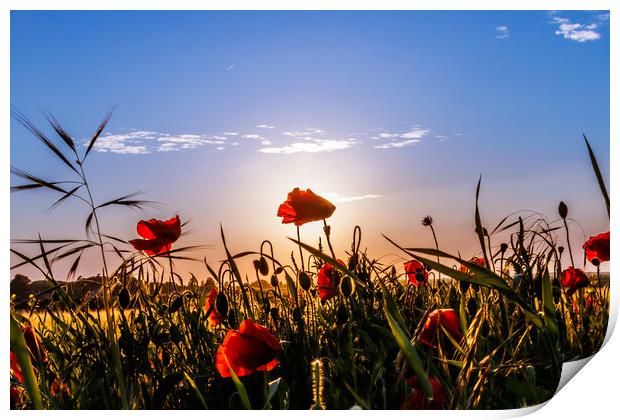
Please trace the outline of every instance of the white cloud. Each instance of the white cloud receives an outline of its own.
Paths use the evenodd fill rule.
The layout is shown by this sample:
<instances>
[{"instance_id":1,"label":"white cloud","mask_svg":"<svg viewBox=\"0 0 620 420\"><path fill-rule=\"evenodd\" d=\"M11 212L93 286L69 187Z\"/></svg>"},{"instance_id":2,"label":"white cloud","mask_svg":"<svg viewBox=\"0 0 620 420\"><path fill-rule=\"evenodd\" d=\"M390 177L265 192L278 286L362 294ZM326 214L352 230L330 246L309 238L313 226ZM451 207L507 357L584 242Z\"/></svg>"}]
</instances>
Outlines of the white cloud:
<instances>
[{"instance_id":1,"label":"white cloud","mask_svg":"<svg viewBox=\"0 0 620 420\"><path fill-rule=\"evenodd\" d=\"M387 138L398 137L398 134L389 133L385 132L378 134L379 139L380 138Z\"/></svg>"},{"instance_id":2,"label":"white cloud","mask_svg":"<svg viewBox=\"0 0 620 420\"><path fill-rule=\"evenodd\" d=\"M569 19L556 16L552 16L551 23L558 26L554 34L562 36L565 40L566 39L581 43L589 41L594 41L600 39L601 37L600 33L596 31L599 25L595 23L585 24L576 22L572 23Z\"/></svg>"},{"instance_id":3,"label":"white cloud","mask_svg":"<svg viewBox=\"0 0 620 420\"><path fill-rule=\"evenodd\" d=\"M257 140L262 140L263 138L263 137L257 134L246 134L242 136L243 138Z\"/></svg>"},{"instance_id":4,"label":"white cloud","mask_svg":"<svg viewBox=\"0 0 620 420\"><path fill-rule=\"evenodd\" d=\"M379 134L379 136L371 137L373 139L392 139L392 141L374 146L372 147L375 149L381 149L400 148L420 142L421 139L431 133L431 129L420 128L417 126L412 126L417 128L404 132L394 133L384 132Z\"/></svg>"},{"instance_id":5,"label":"white cloud","mask_svg":"<svg viewBox=\"0 0 620 420\"><path fill-rule=\"evenodd\" d=\"M495 27L496 33L495 38L498 39L502 39L507 38L510 36L508 27L504 25L500 25Z\"/></svg>"},{"instance_id":6,"label":"white cloud","mask_svg":"<svg viewBox=\"0 0 620 420\"><path fill-rule=\"evenodd\" d=\"M383 197L382 195L370 194L359 196L342 196L336 193L326 193L322 195L327 199L333 203L345 203L363 200L379 198Z\"/></svg>"},{"instance_id":7,"label":"white cloud","mask_svg":"<svg viewBox=\"0 0 620 420\"><path fill-rule=\"evenodd\" d=\"M256 125L256 128L267 129L274 129L275 127L270 125L264 124L263 124Z\"/></svg>"},{"instance_id":8,"label":"white cloud","mask_svg":"<svg viewBox=\"0 0 620 420\"><path fill-rule=\"evenodd\" d=\"M296 142L280 147L259 148L259 152L269 154L284 154L307 153L313 153L330 152L347 149L351 148L356 142L348 139L344 140L320 139L316 139L312 142Z\"/></svg>"},{"instance_id":9,"label":"white cloud","mask_svg":"<svg viewBox=\"0 0 620 420\"><path fill-rule=\"evenodd\" d=\"M429 134L431 130L427 129L417 129L402 134L401 133L400 138L409 139L420 139L425 136Z\"/></svg>"},{"instance_id":10,"label":"white cloud","mask_svg":"<svg viewBox=\"0 0 620 420\"><path fill-rule=\"evenodd\" d=\"M230 64L227 68L227 71L230 71L235 68L234 64Z\"/></svg>"},{"instance_id":11,"label":"white cloud","mask_svg":"<svg viewBox=\"0 0 620 420\"><path fill-rule=\"evenodd\" d=\"M222 134L226 136L236 136L240 134L237 132L223 132Z\"/></svg>"},{"instance_id":12,"label":"white cloud","mask_svg":"<svg viewBox=\"0 0 620 420\"><path fill-rule=\"evenodd\" d=\"M149 131L133 131L125 134L118 134L106 133L99 137L94 146L94 150L101 152L107 152L121 154L146 154L156 151L162 152L175 151L183 149L192 149L207 145L220 145L225 144L227 138L220 136L213 136L198 134L184 134L174 135ZM87 144L88 140L83 143Z\"/></svg>"},{"instance_id":13,"label":"white cloud","mask_svg":"<svg viewBox=\"0 0 620 420\"><path fill-rule=\"evenodd\" d=\"M396 148L400 148L417 143L421 142L420 141L419 139L412 139L408 140L405 140L396 142L392 142L379 145L372 147L375 149L383 149Z\"/></svg>"}]
</instances>

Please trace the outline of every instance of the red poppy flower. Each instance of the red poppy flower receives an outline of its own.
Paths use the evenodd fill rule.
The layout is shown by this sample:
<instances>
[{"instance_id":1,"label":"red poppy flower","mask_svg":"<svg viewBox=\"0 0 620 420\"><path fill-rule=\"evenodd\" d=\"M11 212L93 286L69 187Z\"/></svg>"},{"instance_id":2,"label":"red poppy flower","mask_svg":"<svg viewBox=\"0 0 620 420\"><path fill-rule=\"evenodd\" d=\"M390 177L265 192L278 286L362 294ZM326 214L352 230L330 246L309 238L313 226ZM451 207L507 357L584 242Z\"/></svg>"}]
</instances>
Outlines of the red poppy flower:
<instances>
[{"instance_id":1,"label":"red poppy flower","mask_svg":"<svg viewBox=\"0 0 620 420\"><path fill-rule=\"evenodd\" d=\"M484 258L478 257L474 257L469 260L470 264L471 263L478 265L478 266L485 267L485 262ZM468 268L463 265L461 265L459 271L463 272L464 273L468 273L470 270Z\"/></svg>"},{"instance_id":2,"label":"red poppy flower","mask_svg":"<svg viewBox=\"0 0 620 420\"><path fill-rule=\"evenodd\" d=\"M11 379L23 383L24 379L19 362L13 351L10 351L10 375ZM11 408L13 408L22 403L22 394L21 390L14 386L10 386L10 404Z\"/></svg>"},{"instance_id":3,"label":"red poppy flower","mask_svg":"<svg viewBox=\"0 0 620 420\"><path fill-rule=\"evenodd\" d=\"M336 208L331 202L315 194L309 188L305 191L296 188L288 194L287 200L278 207L277 217L283 217L282 223L294 223L297 227L306 223L326 219L332 215Z\"/></svg>"},{"instance_id":4,"label":"red poppy flower","mask_svg":"<svg viewBox=\"0 0 620 420\"><path fill-rule=\"evenodd\" d=\"M454 340L459 341L462 337L460 326L459 318L456 312L452 309L438 309L430 313L419 336L419 341L424 344L430 347L436 347L436 340L440 332L443 335L442 325Z\"/></svg>"},{"instance_id":5,"label":"red poppy flower","mask_svg":"<svg viewBox=\"0 0 620 420\"><path fill-rule=\"evenodd\" d=\"M220 314L214 304L216 300L218 293L217 289L214 287L212 287L204 306L204 311L208 311L212 304L214 305L212 310L209 316L209 325L213 328L220 324L225 318L222 314Z\"/></svg>"},{"instance_id":6,"label":"red poppy flower","mask_svg":"<svg viewBox=\"0 0 620 420\"><path fill-rule=\"evenodd\" d=\"M270 333L268 329L255 323L250 319L246 319L241 324L238 330L229 330L226 335L223 342L218 349L216 356L216 367L222 377L230 377L229 365L237 376L245 376L257 371L269 371L277 366L277 361L276 357L281 348L280 342Z\"/></svg>"},{"instance_id":7,"label":"red poppy flower","mask_svg":"<svg viewBox=\"0 0 620 420\"><path fill-rule=\"evenodd\" d=\"M596 258L601 262L606 262L610 260L610 232L608 232L599 234L595 236L591 237L583 244L583 248L585 251L587 259L591 262Z\"/></svg>"},{"instance_id":8,"label":"red poppy flower","mask_svg":"<svg viewBox=\"0 0 620 420\"><path fill-rule=\"evenodd\" d=\"M23 383L24 381L23 375L21 369L21 367L16 356L13 351L10 351L10 375L18 381Z\"/></svg>"},{"instance_id":9,"label":"red poppy flower","mask_svg":"<svg viewBox=\"0 0 620 420\"><path fill-rule=\"evenodd\" d=\"M38 337L34 331L30 326L24 326L22 329L25 341L29 350L30 355L31 359L34 364L42 364L47 363L48 359L47 351Z\"/></svg>"},{"instance_id":10,"label":"red poppy flower","mask_svg":"<svg viewBox=\"0 0 620 420\"><path fill-rule=\"evenodd\" d=\"M325 302L331 298L337 296L339 292L339 286L341 275L331 264L327 263L318 271L317 285L321 302ZM345 265L343 261L339 259L338 262L344 266Z\"/></svg>"},{"instance_id":11,"label":"red poppy flower","mask_svg":"<svg viewBox=\"0 0 620 420\"><path fill-rule=\"evenodd\" d=\"M416 260L412 260L405 263L405 270L408 277L410 283L416 286L425 286L428 279L429 275L422 263Z\"/></svg>"},{"instance_id":12,"label":"red poppy flower","mask_svg":"<svg viewBox=\"0 0 620 420\"><path fill-rule=\"evenodd\" d=\"M569 296L579 289L588 286L590 283L587 274L583 270L572 267L569 267L563 271L561 277L561 286L568 289L566 294Z\"/></svg>"},{"instance_id":13,"label":"red poppy flower","mask_svg":"<svg viewBox=\"0 0 620 420\"><path fill-rule=\"evenodd\" d=\"M417 377L415 376L407 381L412 389L412 393L410 395L401 405L400 409L414 409L419 410L430 409L437 410L442 408L447 403L448 399L445 391L440 381L436 377L430 376L428 377L433 393L433 399L428 399L421 386Z\"/></svg>"},{"instance_id":14,"label":"red poppy flower","mask_svg":"<svg viewBox=\"0 0 620 420\"><path fill-rule=\"evenodd\" d=\"M147 255L151 256L170 251L173 242L177 240L181 233L181 223L178 215L168 220L164 221L153 219L139 221L137 225L137 234L143 238L128 241L136 250L146 252Z\"/></svg>"}]
</instances>

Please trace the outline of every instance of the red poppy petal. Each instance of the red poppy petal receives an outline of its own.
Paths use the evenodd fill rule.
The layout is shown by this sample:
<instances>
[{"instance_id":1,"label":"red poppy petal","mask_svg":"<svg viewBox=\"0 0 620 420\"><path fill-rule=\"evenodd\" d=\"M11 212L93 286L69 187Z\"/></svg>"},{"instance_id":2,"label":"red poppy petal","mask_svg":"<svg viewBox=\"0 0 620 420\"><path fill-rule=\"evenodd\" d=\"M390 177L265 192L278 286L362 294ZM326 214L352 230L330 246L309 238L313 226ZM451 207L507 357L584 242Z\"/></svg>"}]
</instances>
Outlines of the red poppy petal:
<instances>
[{"instance_id":1,"label":"red poppy petal","mask_svg":"<svg viewBox=\"0 0 620 420\"><path fill-rule=\"evenodd\" d=\"M143 220L139 221L137 225L137 231L138 235L144 239L155 239L156 237L155 233L151 230L152 223L151 222L155 219L152 219L148 221L149 222Z\"/></svg>"}]
</instances>

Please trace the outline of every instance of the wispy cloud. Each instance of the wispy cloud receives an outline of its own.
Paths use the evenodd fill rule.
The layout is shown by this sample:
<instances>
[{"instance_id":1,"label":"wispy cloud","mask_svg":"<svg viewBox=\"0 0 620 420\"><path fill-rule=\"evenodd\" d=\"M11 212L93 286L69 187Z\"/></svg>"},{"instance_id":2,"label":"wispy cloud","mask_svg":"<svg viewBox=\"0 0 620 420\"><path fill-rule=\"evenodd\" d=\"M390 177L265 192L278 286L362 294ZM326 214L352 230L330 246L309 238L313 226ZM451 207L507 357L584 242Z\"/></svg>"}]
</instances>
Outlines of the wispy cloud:
<instances>
[{"instance_id":1,"label":"wispy cloud","mask_svg":"<svg viewBox=\"0 0 620 420\"><path fill-rule=\"evenodd\" d=\"M408 130L371 130L348 135L334 133L318 128L308 128L279 132L271 131L269 136L263 136L264 131L227 131L216 134L173 134L151 131L132 131L125 133L104 133L95 145L95 151L122 154L146 154L156 152L171 152L211 146L211 150L222 150L236 148L252 148L261 154L277 154L316 153L331 152L348 149L371 140L381 140L385 142L368 142L367 147L378 149L399 148L417 143L430 134L433 130L412 124ZM264 129L272 129L276 126L260 124L255 128ZM436 135L443 142L447 137Z\"/></svg>"},{"instance_id":2,"label":"wispy cloud","mask_svg":"<svg viewBox=\"0 0 620 420\"><path fill-rule=\"evenodd\" d=\"M307 153L311 153L332 152L334 151L348 149L357 143L352 137L348 139L339 140L327 139L313 139L312 141L304 142L295 142L279 147L271 147L259 149L259 152L269 154L284 154Z\"/></svg>"},{"instance_id":3,"label":"wispy cloud","mask_svg":"<svg viewBox=\"0 0 620 420\"><path fill-rule=\"evenodd\" d=\"M509 37L510 36L508 27L504 25L500 25L495 27L496 35L495 33L495 38L498 39L504 39Z\"/></svg>"},{"instance_id":4,"label":"wispy cloud","mask_svg":"<svg viewBox=\"0 0 620 420\"><path fill-rule=\"evenodd\" d=\"M198 134L186 134L172 135L167 133L163 133L148 131L133 131L122 134L118 134L106 133L99 137L94 146L94 150L100 152L107 152L121 154L146 154L156 151L162 152L175 151L185 149L192 149L207 145L225 145L227 138L223 136L214 136ZM86 140L83 144L87 144Z\"/></svg>"},{"instance_id":5,"label":"wispy cloud","mask_svg":"<svg viewBox=\"0 0 620 420\"><path fill-rule=\"evenodd\" d=\"M227 71L229 71L233 70L235 66L233 65L235 64L231 64L227 67Z\"/></svg>"},{"instance_id":6,"label":"wispy cloud","mask_svg":"<svg viewBox=\"0 0 620 420\"><path fill-rule=\"evenodd\" d=\"M557 16L556 14L551 17L551 23L557 27L554 34L561 36L565 39L581 43L591 41L595 41L601 38L600 32L598 31L599 27L599 23L593 22L588 23L584 22L574 22L567 18ZM599 17L598 20L605 20Z\"/></svg>"},{"instance_id":7,"label":"wispy cloud","mask_svg":"<svg viewBox=\"0 0 620 420\"><path fill-rule=\"evenodd\" d=\"M371 199L381 198L384 196L373 194L369 194L358 196L342 196L336 193L324 193L324 197L330 201L337 204L340 203L345 203L364 200Z\"/></svg>"},{"instance_id":8,"label":"wispy cloud","mask_svg":"<svg viewBox=\"0 0 620 420\"><path fill-rule=\"evenodd\" d=\"M372 137L375 139L391 139L392 141L374 146L373 149L381 149L400 148L414 144L420 142L422 138L428 135L431 131L430 129L420 128L416 128L409 131L398 133L381 133L378 137Z\"/></svg>"}]
</instances>

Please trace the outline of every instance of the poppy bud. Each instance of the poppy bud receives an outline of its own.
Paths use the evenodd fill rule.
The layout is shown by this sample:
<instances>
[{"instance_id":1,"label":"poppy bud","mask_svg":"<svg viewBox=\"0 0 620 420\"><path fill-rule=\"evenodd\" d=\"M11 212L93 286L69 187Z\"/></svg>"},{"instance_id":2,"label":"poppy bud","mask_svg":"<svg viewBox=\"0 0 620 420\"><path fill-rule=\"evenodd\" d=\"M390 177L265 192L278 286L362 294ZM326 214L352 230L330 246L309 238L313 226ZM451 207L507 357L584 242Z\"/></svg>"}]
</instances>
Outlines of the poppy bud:
<instances>
[{"instance_id":1,"label":"poppy bud","mask_svg":"<svg viewBox=\"0 0 620 420\"><path fill-rule=\"evenodd\" d=\"M263 301L263 305L264 309L266 312L270 310L271 306L271 302L266 298L264 298Z\"/></svg>"},{"instance_id":2,"label":"poppy bud","mask_svg":"<svg viewBox=\"0 0 620 420\"><path fill-rule=\"evenodd\" d=\"M278 283L278 279L275 273L271 276L270 283L273 288L275 288L277 287L279 282Z\"/></svg>"},{"instance_id":3,"label":"poppy bud","mask_svg":"<svg viewBox=\"0 0 620 420\"><path fill-rule=\"evenodd\" d=\"M304 271L300 271L298 275L298 280L301 287L306 291L310 290L311 284L311 279L309 275Z\"/></svg>"},{"instance_id":4,"label":"poppy bud","mask_svg":"<svg viewBox=\"0 0 620 420\"><path fill-rule=\"evenodd\" d=\"M421 222L423 226L431 226L433 222L433 218L429 215L425 217L424 217Z\"/></svg>"},{"instance_id":5,"label":"poppy bud","mask_svg":"<svg viewBox=\"0 0 620 420\"><path fill-rule=\"evenodd\" d=\"M344 276L340 284L340 290L342 294L345 298L347 298L352 295L353 289L353 285L351 277L348 276Z\"/></svg>"},{"instance_id":6,"label":"poppy bud","mask_svg":"<svg viewBox=\"0 0 620 420\"><path fill-rule=\"evenodd\" d=\"M227 320L231 328L233 328L233 329L237 327L237 314L235 310L233 309L231 309L227 314Z\"/></svg>"},{"instance_id":7,"label":"poppy bud","mask_svg":"<svg viewBox=\"0 0 620 420\"><path fill-rule=\"evenodd\" d=\"M347 323L348 319L348 311L345 305L341 304L338 308L337 310L336 319L338 325L343 325Z\"/></svg>"},{"instance_id":8,"label":"poppy bud","mask_svg":"<svg viewBox=\"0 0 620 420\"><path fill-rule=\"evenodd\" d=\"M119 305L122 309L126 309L128 307L130 299L130 296L128 291L127 288L123 288L120 292L118 298Z\"/></svg>"},{"instance_id":9,"label":"poppy bud","mask_svg":"<svg viewBox=\"0 0 620 420\"><path fill-rule=\"evenodd\" d=\"M221 314L228 314L228 304L226 295L221 292L217 294L216 301L216 307L217 311Z\"/></svg>"},{"instance_id":10,"label":"poppy bud","mask_svg":"<svg viewBox=\"0 0 620 420\"><path fill-rule=\"evenodd\" d=\"M504 243L501 243L500 246L500 251L503 255L508 249L508 244Z\"/></svg>"},{"instance_id":11,"label":"poppy bud","mask_svg":"<svg viewBox=\"0 0 620 420\"><path fill-rule=\"evenodd\" d=\"M261 275L266 276L269 274L269 266L267 261L265 257L261 256L260 259L254 261L254 265L256 269L260 272Z\"/></svg>"},{"instance_id":12,"label":"poppy bud","mask_svg":"<svg viewBox=\"0 0 620 420\"><path fill-rule=\"evenodd\" d=\"M183 298L182 296L178 296L172 300L169 307L169 313L174 313L178 311L181 307L183 304Z\"/></svg>"},{"instance_id":13,"label":"poppy bud","mask_svg":"<svg viewBox=\"0 0 620 420\"><path fill-rule=\"evenodd\" d=\"M564 219L567 217L568 213L568 208L566 204L562 201L561 201L558 208L559 214L562 219Z\"/></svg>"},{"instance_id":14,"label":"poppy bud","mask_svg":"<svg viewBox=\"0 0 620 420\"><path fill-rule=\"evenodd\" d=\"M348 267L349 271L354 271L357 266L358 262L358 254L356 253L350 257L348 264Z\"/></svg>"},{"instance_id":15,"label":"poppy bud","mask_svg":"<svg viewBox=\"0 0 620 420\"><path fill-rule=\"evenodd\" d=\"M327 225L325 226L324 227L324 232L327 237L331 236L330 235L331 230L331 226Z\"/></svg>"},{"instance_id":16,"label":"poppy bud","mask_svg":"<svg viewBox=\"0 0 620 420\"><path fill-rule=\"evenodd\" d=\"M276 275L278 275L282 273L284 269L283 268L282 266L278 266L274 271Z\"/></svg>"},{"instance_id":17,"label":"poppy bud","mask_svg":"<svg viewBox=\"0 0 620 420\"><path fill-rule=\"evenodd\" d=\"M563 246L559 246L558 249L558 251L560 255L564 252L564 248Z\"/></svg>"}]
</instances>

